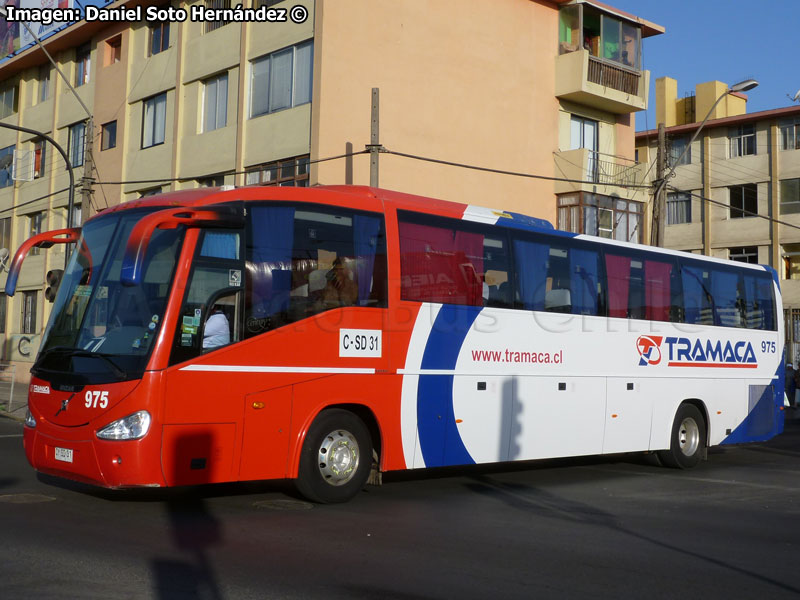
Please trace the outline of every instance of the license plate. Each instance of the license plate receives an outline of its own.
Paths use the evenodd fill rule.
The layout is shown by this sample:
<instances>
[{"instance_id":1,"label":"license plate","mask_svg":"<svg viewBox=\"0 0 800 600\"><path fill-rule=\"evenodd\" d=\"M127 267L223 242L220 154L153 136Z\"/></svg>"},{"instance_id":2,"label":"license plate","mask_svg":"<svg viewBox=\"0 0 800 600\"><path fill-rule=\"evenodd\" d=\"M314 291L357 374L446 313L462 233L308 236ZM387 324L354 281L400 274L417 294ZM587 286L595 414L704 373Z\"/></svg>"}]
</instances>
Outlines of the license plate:
<instances>
[{"instance_id":1,"label":"license plate","mask_svg":"<svg viewBox=\"0 0 800 600\"><path fill-rule=\"evenodd\" d=\"M65 448L55 447L54 450L55 451L54 456L55 460L69 463L73 463L73 450Z\"/></svg>"}]
</instances>

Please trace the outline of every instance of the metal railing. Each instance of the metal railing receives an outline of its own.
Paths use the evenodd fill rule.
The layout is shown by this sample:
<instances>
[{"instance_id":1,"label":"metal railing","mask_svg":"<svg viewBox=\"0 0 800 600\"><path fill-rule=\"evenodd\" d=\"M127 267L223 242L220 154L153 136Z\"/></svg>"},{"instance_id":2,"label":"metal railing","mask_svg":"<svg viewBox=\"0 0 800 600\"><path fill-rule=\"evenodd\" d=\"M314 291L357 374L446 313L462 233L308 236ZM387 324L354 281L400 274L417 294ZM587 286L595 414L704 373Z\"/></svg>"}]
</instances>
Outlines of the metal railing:
<instances>
[{"instance_id":1,"label":"metal railing","mask_svg":"<svg viewBox=\"0 0 800 600\"><path fill-rule=\"evenodd\" d=\"M639 163L618 157L602 154L591 150L588 157L587 172L588 180L601 184L626 185L637 185L643 183Z\"/></svg>"},{"instance_id":2,"label":"metal railing","mask_svg":"<svg viewBox=\"0 0 800 600\"><path fill-rule=\"evenodd\" d=\"M0 410L10 413L14 410L15 399L14 397L16 373L16 366L8 363L0 363ZM17 401L17 408L20 408L19 403Z\"/></svg>"},{"instance_id":3,"label":"metal railing","mask_svg":"<svg viewBox=\"0 0 800 600\"><path fill-rule=\"evenodd\" d=\"M614 89L628 94L635 95L639 95L639 87L640 73L630 71L630 70L612 65L590 54L589 59L587 78L590 82Z\"/></svg>"}]
</instances>

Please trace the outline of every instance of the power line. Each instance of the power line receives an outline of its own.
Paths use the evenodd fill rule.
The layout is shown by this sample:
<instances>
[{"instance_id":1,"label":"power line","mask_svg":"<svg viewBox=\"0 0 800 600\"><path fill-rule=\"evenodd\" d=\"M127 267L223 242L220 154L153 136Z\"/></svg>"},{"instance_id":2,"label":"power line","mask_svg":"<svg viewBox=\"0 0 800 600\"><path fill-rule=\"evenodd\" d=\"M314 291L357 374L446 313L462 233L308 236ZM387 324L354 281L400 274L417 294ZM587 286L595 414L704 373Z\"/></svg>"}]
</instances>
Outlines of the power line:
<instances>
[{"instance_id":1,"label":"power line","mask_svg":"<svg viewBox=\"0 0 800 600\"><path fill-rule=\"evenodd\" d=\"M800 226L795 225L787 222L744 209L745 208L732 207L728 204L708 198L700 194L683 190L670 186L670 189L673 191L687 194L691 196L725 208L731 209L731 208L748 216L753 216L788 227L800 230ZM710 215L706 215L706 219L710 217Z\"/></svg>"},{"instance_id":2,"label":"power line","mask_svg":"<svg viewBox=\"0 0 800 600\"><path fill-rule=\"evenodd\" d=\"M119 181L108 182L96 181L92 182L98 185L124 185L133 184L164 183L188 181L202 179L216 175L237 175L250 173L253 170L237 171L231 169L214 173L213 175L205 174L194 176L189 176L170 178L168 177L156 179ZM324 158L307 161L303 163L310 165L354 156L358 155L367 154L368 150L363 150ZM254 168L260 166L254 164Z\"/></svg>"},{"instance_id":3,"label":"power line","mask_svg":"<svg viewBox=\"0 0 800 600\"><path fill-rule=\"evenodd\" d=\"M0 210L0 214L10 211L13 211L17 209L37 202L48 198L60 193L67 192L69 191L69 187L56 191L25 202L8 208Z\"/></svg>"},{"instance_id":4,"label":"power line","mask_svg":"<svg viewBox=\"0 0 800 600\"><path fill-rule=\"evenodd\" d=\"M652 185L632 184L602 183L595 181L570 179L504 170L478 166L416 155L385 149L381 153L391 154L415 160L485 172L535 179L592 185L597 185L599 184L609 186L636 189L651 189Z\"/></svg>"}]
</instances>

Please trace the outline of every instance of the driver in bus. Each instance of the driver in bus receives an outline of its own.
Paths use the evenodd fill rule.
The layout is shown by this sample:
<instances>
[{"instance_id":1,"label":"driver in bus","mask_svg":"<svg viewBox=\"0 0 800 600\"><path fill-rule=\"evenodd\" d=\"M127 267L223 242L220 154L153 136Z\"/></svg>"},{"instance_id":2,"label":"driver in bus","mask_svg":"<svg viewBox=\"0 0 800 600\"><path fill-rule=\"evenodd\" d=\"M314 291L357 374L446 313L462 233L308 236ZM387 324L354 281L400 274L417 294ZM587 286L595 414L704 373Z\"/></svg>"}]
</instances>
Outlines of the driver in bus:
<instances>
[{"instance_id":1,"label":"driver in bus","mask_svg":"<svg viewBox=\"0 0 800 600\"><path fill-rule=\"evenodd\" d=\"M215 304L209 317L206 322L203 335L203 346L204 350L211 349L226 345L230 343L230 328L228 320L220 304Z\"/></svg>"}]
</instances>

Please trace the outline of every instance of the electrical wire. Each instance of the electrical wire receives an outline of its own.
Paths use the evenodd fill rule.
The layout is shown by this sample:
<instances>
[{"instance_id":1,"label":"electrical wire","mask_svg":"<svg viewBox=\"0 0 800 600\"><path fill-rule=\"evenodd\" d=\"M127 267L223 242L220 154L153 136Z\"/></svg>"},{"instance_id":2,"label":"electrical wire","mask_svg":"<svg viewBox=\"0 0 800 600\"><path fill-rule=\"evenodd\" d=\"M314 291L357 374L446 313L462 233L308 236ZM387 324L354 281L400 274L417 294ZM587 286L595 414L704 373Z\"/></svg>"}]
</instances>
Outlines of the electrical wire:
<instances>
[{"instance_id":1,"label":"electrical wire","mask_svg":"<svg viewBox=\"0 0 800 600\"><path fill-rule=\"evenodd\" d=\"M746 215L756 217L788 227L800 230L800 226L777 219L751 211L741 208L731 207L729 204L708 198L700 194L679 189L672 186L668 186L672 191L684 193L698 199L703 200L715 205L729 209L733 208L733 209Z\"/></svg>"},{"instance_id":2,"label":"electrical wire","mask_svg":"<svg viewBox=\"0 0 800 600\"><path fill-rule=\"evenodd\" d=\"M207 174L202 175L171 178L167 178L140 180L112 181L113 182L97 181L92 182L98 185L126 185L133 184L164 183L188 181L203 179L211 176ZM368 149L361 151L353 152L324 158L306 161L302 164L315 164L369 153ZM253 171L252 169L244 171L236 171L232 169L231 170L221 171L214 174L214 176L225 175L235 175L246 174Z\"/></svg>"},{"instance_id":3,"label":"electrical wire","mask_svg":"<svg viewBox=\"0 0 800 600\"><path fill-rule=\"evenodd\" d=\"M57 194L69 191L69 188L65 188L39 197L11 207L4 209L0 210L0 214L15 210L23 207L54 196Z\"/></svg>"},{"instance_id":4,"label":"electrical wire","mask_svg":"<svg viewBox=\"0 0 800 600\"><path fill-rule=\"evenodd\" d=\"M599 185L596 181L570 179L504 170L478 166L432 158L385 149L381 149L381 153L390 154L420 161L427 162L497 174L536 179L554 181L592 185ZM652 185L603 183L602 185L634 189L652 189Z\"/></svg>"}]
</instances>

